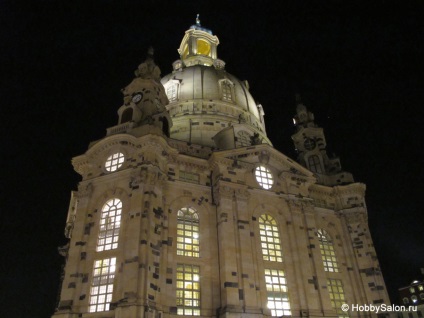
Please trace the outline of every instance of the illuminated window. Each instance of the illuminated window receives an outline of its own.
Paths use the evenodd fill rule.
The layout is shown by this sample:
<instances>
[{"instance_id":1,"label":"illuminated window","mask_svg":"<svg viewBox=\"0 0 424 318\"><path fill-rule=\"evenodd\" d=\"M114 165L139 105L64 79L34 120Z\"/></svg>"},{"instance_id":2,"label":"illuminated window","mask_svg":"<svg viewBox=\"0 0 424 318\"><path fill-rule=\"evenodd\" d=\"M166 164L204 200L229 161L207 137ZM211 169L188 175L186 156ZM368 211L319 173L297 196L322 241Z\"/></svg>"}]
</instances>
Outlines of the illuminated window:
<instances>
[{"instance_id":1,"label":"illuminated window","mask_svg":"<svg viewBox=\"0 0 424 318\"><path fill-rule=\"evenodd\" d=\"M224 82L221 82L222 95L222 99L226 101L232 101L232 88L230 83L226 81L222 81Z\"/></svg>"},{"instance_id":2,"label":"illuminated window","mask_svg":"<svg viewBox=\"0 0 424 318\"><path fill-rule=\"evenodd\" d=\"M173 84L172 84L168 86L166 93L169 100L169 101L173 101L177 99L177 85Z\"/></svg>"},{"instance_id":3,"label":"illuminated window","mask_svg":"<svg viewBox=\"0 0 424 318\"><path fill-rule=\"evenodd\" d=\"M423 291L424 290L424 286L422 285L418 285L418 289L419 291Z\"/></svg>"},{"instance_id":4,"label":"illuminated window","mask_svg":"<svg viewBox=\"0 0 424 318\"><path fill-rule=\"evenodd\" d=\"M281 245L277 223L274 218L269 215L264 214L259 217L259 226L261 242L261 246L262 250L263 260L267 261L271 261L282 262L282 258Z\"/></svg>"},{"instance_id":5,"label":"illuminated window","mask_svg":"<svg viewBox=\"0 0 424 318\"><path fill-rule=\"evenodd\" d=\"M106 202L102 209L102 212L100 222L100 228L98 238L97 250L98 252L106 250L116 249L118 246L118 240L121 221L122 203L119 199L115 198Z\"/></svg>"},{"instance_id":6,"label":"illuminated window","mask_svg":"<svg viewBox=\"0 0 424 318\"><path fill-rule=\"evenodd\" d=\"M330 272L339 272L338 265L332 241L328 233L324 230L320 228L317 232L318 238L319 239L321 255L325 271Z\"/></svg>"},{"instance_id":7,"label":"illuminated window","mask_svg":"<svg viewBox=\"0 0 424 318\"><path fill-rule=\"evenodd\" d=\"M319 157L317 155L313 155L308 158L308 160L309 170L313 172L320 173L322 173L322 169Z\"/></svg>"},{"instance_id":8,"label":"illuminated window","mask_svg":"<svg viewBox=\"0 0 424 318\"><path fill-rule=\"evenodd\" d=\"M200 316L200 268L199 266L183 264L178 264L176 274L176 290L177 312L178 315L191 315Z\"/></svg>"},{"instance_id":9,"label":"illuminated window","mask_svg":"<svg viewBox=\"0 0 424 318\"><path fill-rule=\"evenodd\" d=\"M415 293L415 291L414 287L410 287L409 289L410 293Z\"/></svg>"},{"instance_id":10,"label":"illuminated window","mask_svg":"<svg viewBox=\"0 0 424 318\"><path fill-rule=\"evenodd\" d=\"M197 42L197 54L210 56L211 50L211 48L210 43L202 39L198 39Z\"/></svg>"},{"instance_id":11,"label":"illuminated window","mask_svg":"<svg viewBox=\"0 0 424 318\"><path fill-rule=\"evenodd\" d=\"M257 166L255 170L255 175L256 179L260 186L264 189L269 189L272 187L274 180L273 182L273 177L270 171L270 170L263 166Z\"/></svg>"},{"instance_id":12,"label":"illuminated window","mask_svg":"<svg viewBox=\"0 0 424 318\"><path fill-rule=\"evenodd\" d=\"M186 207L178 211L177 216L177 255L187 256L194 257L199 257L199 220L197 212L192 208Z\"/></svg>"},{"instance_id":13,"label":"illuminated window","mask_svg":"<svg viewBox=\"0 0 424 318\"><path fill-rule=\"evenodd\" d=\"M343 288L342 281L338 279L328 279L327 282L327 288L329 292L330 299L332 307L333 307L338 315L339 318L349 317L349 315L341 309L342 304L343 304L347 303L344 292Z\"/></svg>"},{"instance_id":14,"label":"illuminated window","mask_svg":"<svg viewBox=\"0 0 424 318\"><path fill-rule=\"evenodd\" d=\"M121 153L116 153L108 157L105 163L105 167L107 171L111 172L115 171L121 167L123 163L125 158L123 154Z\"/></svg>"},{"instance_id":15,"label":"illuminated window","mask_svg":"<svg viewBox=\"0 0 424 318\"><path fill-rule=\"evenodd\" d=\"M291 314L287 285L286 279L283 270L265 269L265 279L267 294L267 306L271 311L271 316L290 316Z\"/></svg>"},{"instance_id":16,"label":"illuminated window","mask_svg":"<svg viewBox=\"0 0 424 318\"><path fill-rule=\"evenodd\" d=\"M113 287L113 283L115 275L116 265L116 258L110 258L106 259L100 260L95 261L94 265L93 274L93 278L90 290L89 312L93 312L108 311L110 307L110 303L112 299Z\"/></svg>"}]
</instances>

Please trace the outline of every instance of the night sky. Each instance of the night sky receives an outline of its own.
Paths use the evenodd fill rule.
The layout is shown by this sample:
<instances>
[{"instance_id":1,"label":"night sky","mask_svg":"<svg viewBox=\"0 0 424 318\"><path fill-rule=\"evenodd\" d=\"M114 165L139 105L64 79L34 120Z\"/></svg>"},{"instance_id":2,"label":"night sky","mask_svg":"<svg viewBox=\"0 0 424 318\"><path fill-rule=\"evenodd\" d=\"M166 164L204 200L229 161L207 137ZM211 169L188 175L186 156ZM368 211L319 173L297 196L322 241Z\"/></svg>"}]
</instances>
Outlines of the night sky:
<instances>
[{"instance_id":1,"label":"night sky","mask_svg":"<svg viewBox=\"0 0 424 318\"><path fill-rule=\"evenodd\" d=\"M171 63L179 58L177 51L185 32L195 21L196 13L200 14L202 26L209 28L219 37L218 57L225 61L227 71L243 80L248 79L254 99L263 105L268 136L278 150L292 158L297 158L290 138L294 131L292 119L295 112L295 94L301 94L303 103L315 114L316 122L325 129L329 152L340 156L343 168L353 174L356 181L367 184L367 201L370 229L392 301L397 302L397 289L423 277L419 269L424 266L423 222L424 191L422 126L424 98L424 6L422 1L227 1L33 1L29 4L0 0L0 92L2 169L0 219L2 260L0 270L0 317L49 317L55 309L63 260L56 248L67 243L63 234L71 190L75 190L80 178L71 165L71 158L85 152L89 142L106 136L106 128L117 124L117 110L123 103L121 91L133 78L133 72L144 59L149 45L155 47L155 59L164 75L172 71Z\"/></svg>"}]
</instances>

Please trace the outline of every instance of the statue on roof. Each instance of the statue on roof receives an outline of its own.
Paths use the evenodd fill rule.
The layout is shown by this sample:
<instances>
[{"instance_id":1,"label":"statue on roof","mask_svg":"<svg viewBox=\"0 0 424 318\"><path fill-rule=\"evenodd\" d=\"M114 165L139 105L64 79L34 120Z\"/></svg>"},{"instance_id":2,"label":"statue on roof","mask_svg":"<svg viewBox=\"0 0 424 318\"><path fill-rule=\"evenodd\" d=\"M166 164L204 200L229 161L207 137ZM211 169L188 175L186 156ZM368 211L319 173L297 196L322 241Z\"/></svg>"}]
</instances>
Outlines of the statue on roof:
<instances>
[{"instance_id":1,"label":"statue on roof","mask_svg":"<svg viewBox=\"0 0 424 318\"><path fill-rule=\"evenodd\" d=\"M140 78L147 79L152 79L158 82L160 82L160 76L161 72L159 67L155 64L154 59L154 51L153 47L149 47L147 54L146 60L138 66L137 70L135 72L135 76Z\"/></svg>"}]
</instances>

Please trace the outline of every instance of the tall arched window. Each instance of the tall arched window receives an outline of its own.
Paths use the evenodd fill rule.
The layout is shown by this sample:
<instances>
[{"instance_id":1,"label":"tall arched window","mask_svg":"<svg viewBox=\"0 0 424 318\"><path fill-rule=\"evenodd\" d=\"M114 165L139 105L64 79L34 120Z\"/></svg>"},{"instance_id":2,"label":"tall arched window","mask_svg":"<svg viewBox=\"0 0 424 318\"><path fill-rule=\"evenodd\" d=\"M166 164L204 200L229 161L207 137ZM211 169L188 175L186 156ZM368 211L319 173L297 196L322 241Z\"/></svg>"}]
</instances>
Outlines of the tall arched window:
<instances>
[{"instance_id":1,"label":"tall arched window","mask_svg":"<svg viewBox=\"0 0 424 318\"><path fill-rule=\"evenodd\" d=\"M121 119L121 124L124 123L131 121L133 116L133 109L131 107L127 108L122 114Z\"/></svg>"},{"instance_id":2,"label":"tall arched window","mask_svg":"<svg viewBox=\"0 0 424 318\"><path fill-rule=\"evenodd\" d=\"M186 207L179 210L177 214L177 255L187 256L192 257L199 257L199 219L197 211L194 208Z\"/></svg>"},{"instance_id":3,"label":"tall arched window","mask_svg":"<svg viewBox=\"0 0 424 318\"><path fill-rule=\"evenodd\" d=\"M308 157L308 160L309 170L313 172L319 173L323 173L319 157L316 155L312 155Z\"/></svg>"},{"instance_id":4,"label":"tall arched window","mask_svg":"<svg viewBox=\"0 0 424 318\"><path fill-rule=\"evenodd\" d=\"M233 94L233 84L229 81L224 79L220 81L220 85L222 97L222 100L230 102L232 102L234 97Z\"/></svg>"},{"instance_id":5,"label":"tall arched window","mask_svg":"<svg viewBox=\"0 0 424 318\"><path fill-rule=\"evenodd\" d=\"M122 203L119 199L113 198L106 202L102 209L98 239L97 250L98 252L106 250L116 249L118 246L119 233L121 222Z\"/></svg>"},{"instance_id":6,"label":"tall arched window","mask_svg":"<svg viewBox=\"0 0 424 318\"><path fill-rule=\"evenodd\" d=\"M339 272L338 264L337 261L334 249L333 243L330 236L325 230L321 229L320 228L317 232L318 238L319 239L321 255L325 271L330 272Z\"/></svg>"},{"instance_id":7,"label":"tall arched window","mask_svg":"<svg viewBox=\"0 0 424 318\"><path fill-rule=\"evenodd\" d=\"M274 218L266 214L264 214L259 217L259 225L261 244L263 260L268 261L282 262L282 258L281 245L279 233L277 223Z\"/></svg>"}]
</instances>

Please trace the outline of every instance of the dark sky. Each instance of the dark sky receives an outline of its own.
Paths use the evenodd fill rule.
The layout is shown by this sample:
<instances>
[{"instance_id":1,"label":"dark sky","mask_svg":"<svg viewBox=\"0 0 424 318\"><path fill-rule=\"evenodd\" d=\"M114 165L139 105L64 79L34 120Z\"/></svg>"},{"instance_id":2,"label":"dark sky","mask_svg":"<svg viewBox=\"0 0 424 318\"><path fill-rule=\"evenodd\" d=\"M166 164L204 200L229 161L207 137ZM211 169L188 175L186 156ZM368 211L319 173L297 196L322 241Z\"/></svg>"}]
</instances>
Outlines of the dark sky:
<instances>
[{"instance_id":1,"label":"dark sky","mask_svg":"<svg viewBox=\"0 0 424 318\"><path fill-rule=\"evenodd\" d=\"M70 164L71 158L85 152L89 142L105 136L106 128L117 124L116 110L122 105L121 89L132 80L134 70L144 60L148 46L154 45L156 62L164 75L171 72L171 63L178 58L177 49L184 34L200 12L202 25L211 29L221 39L217 55L226 62L227 71L250 83L252 96L263 105L268 135L276 148L292 158L296 157L290 137L294 130L291 120L295 110L295 93L301 93L304 104L315 114L317 123L324 127L330 152L339 155L344 169L353 173L356 180L367 184L367 201L370 227L385 279L392 301L397 302L397 289L408 284L414 279L422 279L419 267L424 267L423 220L424 193L422 120L423 110L424 6L421 1L225 1L34 1L30 4L0 1L0 55L1 163L2 169L0 220L2 255L0 293L0 317L49 317L54 311L63 259L57 254L57 247L66 243L63 233L71 189L75 190L80 179Z\"/></svg>"}]
</instances>

